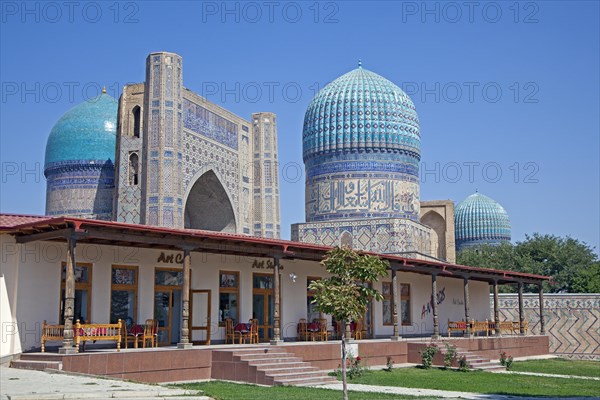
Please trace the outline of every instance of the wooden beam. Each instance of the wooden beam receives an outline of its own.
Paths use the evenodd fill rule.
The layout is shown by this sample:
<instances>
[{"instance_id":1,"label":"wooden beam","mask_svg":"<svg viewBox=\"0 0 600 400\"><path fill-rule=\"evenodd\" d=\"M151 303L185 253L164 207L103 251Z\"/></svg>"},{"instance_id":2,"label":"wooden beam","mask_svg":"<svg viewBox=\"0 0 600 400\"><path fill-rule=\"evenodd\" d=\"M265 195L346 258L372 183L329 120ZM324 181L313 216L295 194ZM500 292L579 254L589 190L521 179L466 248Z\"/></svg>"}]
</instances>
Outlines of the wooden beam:
<instances>
[{"instance_id":1,"label":"wooden beam","mask_svg":"<svg viewBox=\"0 0 600 400\"><path fill-rule=\"evenodd\" d=\"M16 243L22 244L37 241L56 239L65 239L73 236L74 230L73 228L64 228L50 231L28 234L21 236L16 236L15 239Z\"/></svg>"}]
</instances>

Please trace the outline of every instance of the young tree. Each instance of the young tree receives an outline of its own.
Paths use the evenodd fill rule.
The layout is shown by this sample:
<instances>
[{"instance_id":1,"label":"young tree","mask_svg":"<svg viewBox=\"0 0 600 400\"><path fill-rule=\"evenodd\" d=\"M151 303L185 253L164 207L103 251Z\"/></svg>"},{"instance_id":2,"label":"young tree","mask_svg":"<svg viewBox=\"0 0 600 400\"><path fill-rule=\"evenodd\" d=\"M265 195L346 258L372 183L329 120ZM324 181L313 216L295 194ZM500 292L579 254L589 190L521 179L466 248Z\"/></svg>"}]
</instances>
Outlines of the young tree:
<instances>
[{"instance_id":1,"label":"young tree","mask_svg":"<svg viewBox=\"0 0 600 400\"><path fill-rule=\"evenodd\" d=\"M314 281L309 285L309 289L316 292L313 301L319 311L333 316L337 321L341 321L344 333L348 323L353 320L358 320L364 317L370 299L381 301L384 297L376 290L361 283L376 281L387 274L388 262L377 257L361 253L345 247L337 247L329 251L321 263L331 276L321 280ZM348 399L346 368L346 361L347 355L345 334L342 334L341 348L342 352L342 360L343 396L344 400Z\"/></svg>"}]
</instances>

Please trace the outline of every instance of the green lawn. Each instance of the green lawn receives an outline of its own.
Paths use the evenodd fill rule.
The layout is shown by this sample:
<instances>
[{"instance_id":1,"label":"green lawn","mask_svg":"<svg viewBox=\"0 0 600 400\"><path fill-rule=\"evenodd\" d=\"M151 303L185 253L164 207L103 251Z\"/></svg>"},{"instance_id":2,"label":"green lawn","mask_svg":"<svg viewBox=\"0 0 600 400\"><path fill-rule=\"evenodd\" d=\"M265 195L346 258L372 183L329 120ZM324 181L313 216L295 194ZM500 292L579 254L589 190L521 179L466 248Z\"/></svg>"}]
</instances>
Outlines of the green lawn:
<instances>
[{"instance_id":1,"label":"green lawn","mask_svg":"<svg viewBox=\"0 0 600 400\"><path fill-rule=\"evenodd\" d=\"M557 359L536 360L522 361L514 362L512 370L523 372L533 372L553 374L570 375L596 377L600 378L600 361L570 360L555 358Z\"/></svg>"},{"instance_id":2,"label":"green lawn","mask_svg":"<svg viewBox=\"0 0 600 400\"><path fill-rule=\"evenodd\" d=\"M212 381L177 385L174 387L193 390L201 390L206 395L218 400L261 400L265 399L272 400L309 400L313 399L326 400L339 400L342 396L341 391L314 388L294 387L268 387L245 384L240 384L218 381ZM350 392L349 396L351 400L370 400L413 399L423 400L427 398L374 393Z\"/></svg>"},{"instance_id":3,"label":"green lawn","mask_svg":"<svg viewBox=\"0 0 600 400\"><path fill-rule=\"evenodd\" d=\"M600 392L600 381L579 379L555 378L509 374L500 374L480 371L460 372L456 370L444 370L436 368L427 370L416 368L401 368L395 369L391 372L381 371L370 371L361 377L349 381L349 383L356 383L383 386L395 386L469 392L492 394L553 397L560 396L597 396Z\"/></svg>"}]
</instances>

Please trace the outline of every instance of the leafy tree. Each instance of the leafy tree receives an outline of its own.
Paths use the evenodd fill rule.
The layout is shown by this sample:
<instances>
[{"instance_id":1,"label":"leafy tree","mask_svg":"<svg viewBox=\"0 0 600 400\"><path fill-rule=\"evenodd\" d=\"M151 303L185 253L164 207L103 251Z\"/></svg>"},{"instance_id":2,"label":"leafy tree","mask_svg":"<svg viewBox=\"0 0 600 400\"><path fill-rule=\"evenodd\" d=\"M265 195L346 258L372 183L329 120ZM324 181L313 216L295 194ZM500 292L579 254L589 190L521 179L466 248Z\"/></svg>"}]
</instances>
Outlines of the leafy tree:
<instances>
[{"instance_id":1,"label":"leafy tree","mask_svg":"<svg viewBox=\"0 0 600 400\"><path fill-rule=\"evenodd\" d=\"M375 289L362 285L363 282L372 282L387 275L388 262L377 257L358 252L346 247L337 247L329 251L321 263L331 276L320 280L314 281L309 285L309 289L315 292L313 301L319 311L333 316L337 321L341 321L345 332L347 323L353 320L358 320L364 317L370 299L381 301L384 297ZM345 335L342 335L341 347L342 353L342 360L343 396L344 400L348 399L346 367L347 352Z\"/></svg>"},{"instance_id":2,"label":"leafy tree","mask_svg":"<svg viewBox=\"0 0 600 400\"><path fill-rule=\"evenodd\" d=\"M553 235L535 233L531 236L527 235L525 240L514 245L508 244L503 244L499 246L480 246L463 250L458 253L457 260L459 264L481 267L510 270L521 272L551 276L553 281L544 283L544 290L548 292L591 293L600 292L600 262L593 248L584 243L570 237L561 238ZM526 285L525 291L536 292L537 287Z\"/></svg>"}]
</instances>

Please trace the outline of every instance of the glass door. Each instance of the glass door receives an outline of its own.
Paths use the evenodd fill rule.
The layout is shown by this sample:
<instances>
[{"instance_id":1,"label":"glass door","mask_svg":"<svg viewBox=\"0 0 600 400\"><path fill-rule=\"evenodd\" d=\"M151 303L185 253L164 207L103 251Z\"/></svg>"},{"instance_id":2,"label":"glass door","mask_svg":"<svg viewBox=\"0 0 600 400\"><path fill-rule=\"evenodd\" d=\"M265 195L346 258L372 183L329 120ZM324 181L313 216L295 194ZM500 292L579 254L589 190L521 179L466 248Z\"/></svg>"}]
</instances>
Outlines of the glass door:
<instances>
[{"instance_id":1,"label":"glass door","mask_svg":"<svg viewBox=\"0 0 600 400\"><path fill-rule=\"evenodd\" d=\"M258 330L260 341L269 341L273 336L274 299L273 296L273 278L272 274L261 274L255 273L253 276L253 308L252 317L258 320Z\"/></svg>"},{"instance_id":2,"label":"glass door","mask_svg":"<svg viewBox=\"0 0 600 400\"><path fill-rule=\"evenodd\" d=\"M182 304L182 292L183 274L182 270L170 269L162 269L156 268L155 273L154 319L158 321L158 342L162 345L168 345L178 343L180 339L181 318Z\"/></svg>"}]
</instances>

